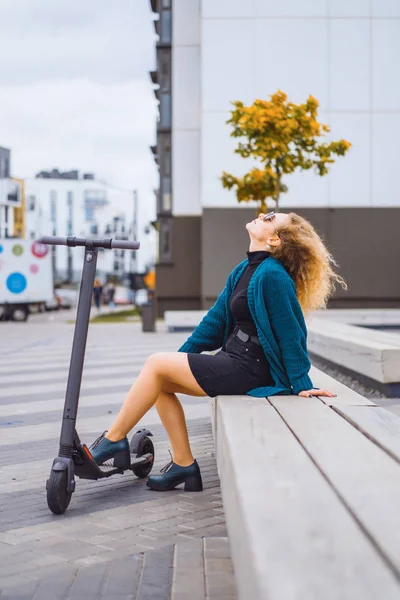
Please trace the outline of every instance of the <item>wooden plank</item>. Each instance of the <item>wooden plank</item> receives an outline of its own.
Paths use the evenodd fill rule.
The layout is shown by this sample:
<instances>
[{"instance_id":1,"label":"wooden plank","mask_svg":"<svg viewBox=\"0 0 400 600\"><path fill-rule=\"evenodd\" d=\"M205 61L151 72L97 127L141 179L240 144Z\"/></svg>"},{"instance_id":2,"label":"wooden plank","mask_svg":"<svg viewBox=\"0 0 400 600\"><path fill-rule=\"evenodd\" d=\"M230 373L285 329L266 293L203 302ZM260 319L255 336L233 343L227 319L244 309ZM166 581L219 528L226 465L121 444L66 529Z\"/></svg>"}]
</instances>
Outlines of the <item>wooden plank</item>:
<instances>
[{"instance_id":1,"label":"wooden plank","mask_svg":"<svg viewBox=\"0 0 400 600\"><path fill-rule=\"evenodd\" d=\"M348 406L352 405L367 406L376 406L376 404L333 378L322 371L313 366L310 368L310 376L314 385L319 388L323 388L337 394L337 396L333 398L325 397L320 397L321 401L329 406Z\"/></svg>"},{"instance_id":2,"label":"wooden plank","mask_svg":"<svg viewBox=\"0 0 400 600\"><path fill-rule=\"evenodd\" d=\"M335 410L375 443L386 451L396 460L400 462L400 417L385 409L380 407L341 406L343 407L334 407Z\"/></svg>"},{"instance_id":3,"label":"wooden plank","mask_svg":"<svg viewBox=\"0 0 400 600\"><path fill-rule=\"evenodd\" d=\"M338 414L313 398L291 397L282 398L274 397L269 400L298 438L301 443L349 508L355 515L400 576L400 465ZM363 410L377 410L363 407Z\"/></svg>"},{"instance_id":4,"label":"wooden plank","mask_svg":"<svg viewBox=\"0 0 400 600\"><path fill-rule=\"evenodd\" d=\"M391 571L321 474L273 407L263 400L248 397L225 396L217 398L218 456L222 494L240 599L275 600L373 600L377 598L396 599L400 598L400 586ZM318 404L339 419L330 409Z\"/></svg>"}]
</instances>

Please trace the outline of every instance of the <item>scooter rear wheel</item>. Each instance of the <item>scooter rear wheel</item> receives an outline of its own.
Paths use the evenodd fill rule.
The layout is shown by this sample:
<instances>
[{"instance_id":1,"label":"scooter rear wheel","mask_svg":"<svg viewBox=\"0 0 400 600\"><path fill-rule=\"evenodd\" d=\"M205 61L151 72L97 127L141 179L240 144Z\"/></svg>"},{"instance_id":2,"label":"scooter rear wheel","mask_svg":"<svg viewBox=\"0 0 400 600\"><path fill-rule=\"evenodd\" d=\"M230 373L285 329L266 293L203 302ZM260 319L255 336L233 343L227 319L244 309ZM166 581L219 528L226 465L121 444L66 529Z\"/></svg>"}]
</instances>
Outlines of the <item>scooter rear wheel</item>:
<instances>
[{"instance_id":1,"label":"scooter rear wheel","mask_svg":"<svg viewBox=\"0 0 400 600\"><path fill-rule=\"evenodd\" d=\"M132 469L133 473L139 478L144 478L148 476L151 471L153 467L154 461L154 456L155 452L153 443L151 439L147 435L144 439L142 444L140 448L140 454L137 456L141 456L145 454L153 454L153 461L142 464L134 465L133 464Z\"/></svg>"},{"instance_id":2,"label":"scooter rear wheel","mask_svg":"<svg viewBox=\"0 0 400 600\"><path fill-rule=\"evenodd\" d=\"M46 484L47 494L47 501L49 509L55 514L63 514L67 509L71 499L72 494L68 494L66 489L67 487L67 470L59 471L54 471L52 470Z\"/></svg>"}]
</instances>

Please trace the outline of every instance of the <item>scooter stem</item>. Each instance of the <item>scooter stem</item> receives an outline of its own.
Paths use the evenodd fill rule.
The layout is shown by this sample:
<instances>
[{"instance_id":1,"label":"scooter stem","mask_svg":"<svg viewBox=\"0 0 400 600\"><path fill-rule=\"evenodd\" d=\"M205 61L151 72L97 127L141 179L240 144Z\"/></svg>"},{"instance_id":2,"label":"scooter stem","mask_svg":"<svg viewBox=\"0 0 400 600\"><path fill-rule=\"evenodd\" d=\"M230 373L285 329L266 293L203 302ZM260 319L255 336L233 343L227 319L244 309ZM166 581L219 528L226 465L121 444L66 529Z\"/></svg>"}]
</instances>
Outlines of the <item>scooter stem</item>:
<instances>
[{"instance_id":1,"label":"scooter stem","mask_svg":"<svg viewBox=\"0 0 400 600\"><path fill-rule=\"evenodd\" d=\"M71 457L73 448L75 433L75 427L80 391L89 323L98 252L98 248L87 245L85 249L84 263L81 281L74 333L65 401L60 440L59 457Z\"/></svg>"}]
</instances>

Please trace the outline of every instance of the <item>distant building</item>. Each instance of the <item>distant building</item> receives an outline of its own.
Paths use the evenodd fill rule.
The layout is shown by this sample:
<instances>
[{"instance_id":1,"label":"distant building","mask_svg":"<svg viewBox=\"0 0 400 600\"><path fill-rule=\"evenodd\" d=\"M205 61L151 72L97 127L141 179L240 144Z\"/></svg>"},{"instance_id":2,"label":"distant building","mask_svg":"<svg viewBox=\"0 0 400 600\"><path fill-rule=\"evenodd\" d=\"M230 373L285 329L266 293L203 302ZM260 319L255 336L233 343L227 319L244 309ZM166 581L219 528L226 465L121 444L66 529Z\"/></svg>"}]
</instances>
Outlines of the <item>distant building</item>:
<instances>
[{"instance_id":1,"label":"distant building","mask_svg":"<svg viewBox=\"0 0 400 600\"><path fill-rule=\"evenodd\" d=\"M23 181L12 178L10 174L11 154L10 150L0 146L0 238L24 237L25 233L24 226L24 204Z\"/></svg>"},{"instance_id":2,"label":"distant building","mask_svg":"<svg viewBox=\"0 0 400 600\"><path fill-rule=\"evenodd\" d=\"M279 88L294 102L302 102L311 94L320 101L320 120L331 127L334 139L347 138L353 145L347 156L339 159L326 177L320 178L310 171L286 177L289 192L280 199L282 212L295 211L309 219L324 238L350 287L346 293L338 286L331 307L398 307L400 303L400 277L390 275L398 272L400 249L400 189L397 179L397 159L400 128L400 85L396 76L400 43L400 2L359 0L352 2L297 0L278 1L260 0L256 2L216 0L150 0L158 39L156 45L157 69L150 73L160 112L157 124L157 143L152 149L160 171L157 211L159 246L156 282L159 309L206 309L214 302L224 285L227 274L246 254L249 238L244 224L255 217L256 204L238 205L234 193L223 189L219 180L223 170L240 175L249 167L233 150L238 140L230 138L231 130L226 123L233 99L249 104L258 98L266 99Z\"/></svg>"},{"instance_id":3,"label":"distant building","mask_svg":"<svg viewBox=\"0 0 400 600\"><path fill-rule=\"evenodd\" d=\"M81 178L78 171L63 173L55 169L51 171L41 171L36 177L25 179L27 214L27 239L37 239L43 235L86 237L112 237L127 240L132 234L132 224L127 216L131 213L132 195L129 191L122 191L96 179L93 174L86 174ZM52 249L54 274L57 281L78 281L81 275L83 251L81 249L59 246ZM99 252L98 271L102 277L112 276L122 280L129 271L130 265L129 251Z\"/></svg>"}]
</instances>

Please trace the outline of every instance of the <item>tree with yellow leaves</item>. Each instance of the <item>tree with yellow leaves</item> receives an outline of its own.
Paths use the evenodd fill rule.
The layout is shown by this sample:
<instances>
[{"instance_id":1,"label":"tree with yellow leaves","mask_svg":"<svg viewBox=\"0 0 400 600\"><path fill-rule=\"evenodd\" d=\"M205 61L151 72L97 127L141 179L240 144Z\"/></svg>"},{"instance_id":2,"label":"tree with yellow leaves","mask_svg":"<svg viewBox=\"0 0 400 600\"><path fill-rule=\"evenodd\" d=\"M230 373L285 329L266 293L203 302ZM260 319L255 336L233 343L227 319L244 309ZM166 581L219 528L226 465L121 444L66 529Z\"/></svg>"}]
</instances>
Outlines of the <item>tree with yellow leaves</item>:
<instances>
[{"instance_id":1,"label":"tree with yellow leaves","mask_svg":"<svg viewBox=\"0 0 400 600\"><path fill-rule=\"evenodd\" d=\"M328 142L323 140L324 135L330 131L328 126L317 121L319 102L310 95L305 103L297 105L288 101L286 94L279 90L271 96L269 101L257 100L249 107L238 101L233 102L234 108L231 112L231 118L226 122L234 128L230 136L237 138L245 138L238 145L234 152L245 158L254 158L260 166L253 168L241 178L225 172L224 171L221 178L223 187L229 189L235 188L238 202L258 201L262 212L267 211L267 199L272 198L275 202L274 210L278 211L280 195L288 190L282 180L284 176L293 173L296 169L305 170L314 169L318 175L323 176L328 173L328 166L336 161L333 156L344 156L352 145L346 140Z\"/></svg>"}]
</instances>

